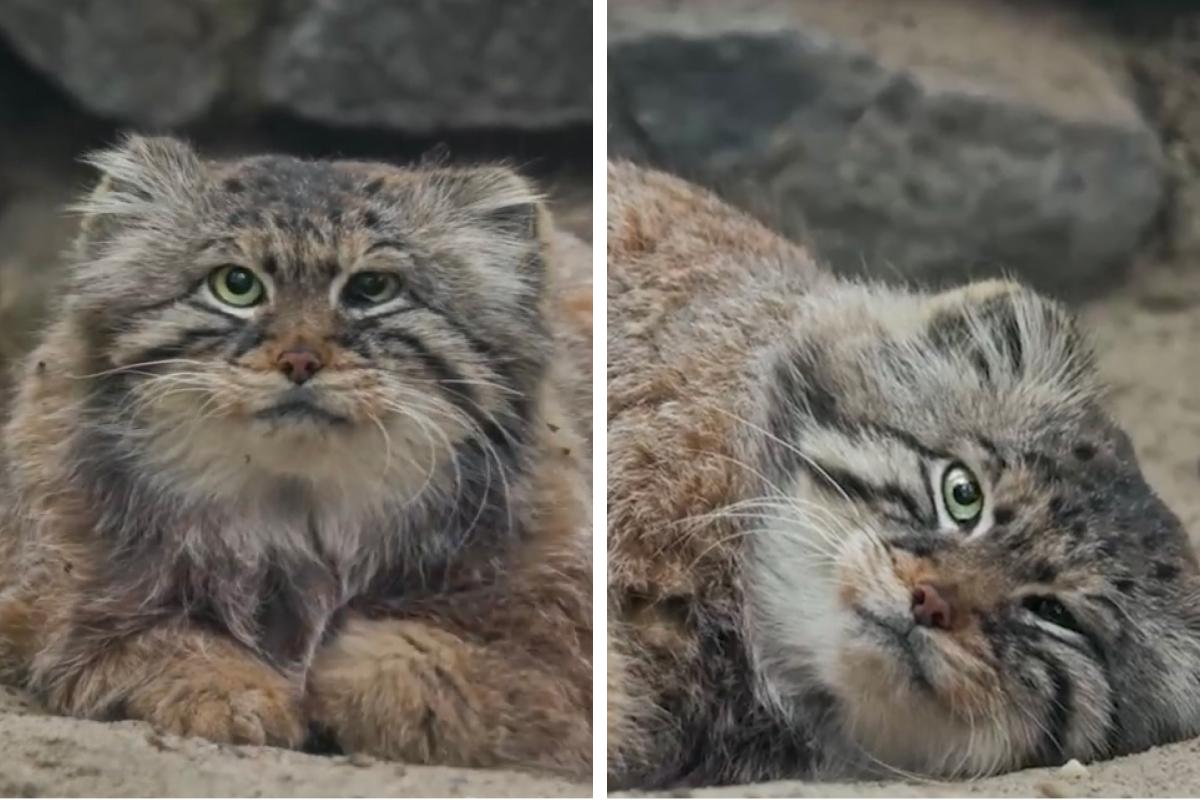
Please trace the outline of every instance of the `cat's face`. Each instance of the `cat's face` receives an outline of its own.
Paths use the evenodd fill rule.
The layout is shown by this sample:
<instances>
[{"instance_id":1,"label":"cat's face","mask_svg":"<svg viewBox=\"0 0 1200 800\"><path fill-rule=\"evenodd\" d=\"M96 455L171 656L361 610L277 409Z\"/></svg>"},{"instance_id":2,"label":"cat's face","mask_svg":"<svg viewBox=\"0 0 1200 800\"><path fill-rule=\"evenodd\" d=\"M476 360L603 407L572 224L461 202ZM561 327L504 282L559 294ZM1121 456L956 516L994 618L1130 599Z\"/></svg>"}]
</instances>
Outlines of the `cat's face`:
<instances>
[{"instance_id":1,"label":"cat's face","mask_svg":"<svg viewBox=\"0 0 1200 800\"><path fill-rule=\"evenodd\" d=\"M860 762L939 775L967 775L1127 752L1200 732L1200 610L1196 562L1180 524L1144 482L1127 437L1101 412L1089 354L1064 311L1013 285L992 282L926 299L848 289L838 320L827 319L774 365L762 456L771 485L750 555L756 653L775 692L785 698L819 690L835 697L841 724Z\"/></svg>"},{"instance_id":2,"label":"cat's face","mask_svg":"<svg viewBox=\"0 0 1200 800\"><path fill-rule=\"evenodd\" d=\"M522 422L522 400L537 382L547 347L540 314L543 274L535 228L536 201L523 181L505 170L405 170L383 166L267 157L227 163L204 163L177 141L137 139L96 159L109 178L84 206L86 238L72 288L71 309L87 326L93 345L87 370L108 401L102 409L142 455L168 469L185 469L214 492L236 491L255 475L287 475L336 484L378 483L418 492L467 439L492 452L508 447Z\"/></svg>"}]
</instances>

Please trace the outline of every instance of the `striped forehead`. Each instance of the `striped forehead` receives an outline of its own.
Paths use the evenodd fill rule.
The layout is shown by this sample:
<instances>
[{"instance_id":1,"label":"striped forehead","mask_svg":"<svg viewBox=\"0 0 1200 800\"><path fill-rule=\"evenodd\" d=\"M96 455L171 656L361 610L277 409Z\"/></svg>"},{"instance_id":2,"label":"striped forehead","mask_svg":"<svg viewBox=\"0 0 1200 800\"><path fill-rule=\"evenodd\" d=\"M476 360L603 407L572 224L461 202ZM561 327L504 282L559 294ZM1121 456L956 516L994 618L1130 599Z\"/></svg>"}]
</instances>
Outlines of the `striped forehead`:
<instances>
[{"instance_id":1,"label":"striped forehead","mask_svg":"<svg viewBox=\"0 0 1200 800\"><path fill-rule=\"evenodd\" d=\"M231 251L229 255L262 272L278 283L323 286L351 267L375 244L385 240L396 249L404 249L396 234L385 229L379 210L371 205L382 181L344 171L329 164L304 162L293 159L261 159L224 178L220 183L222 218L216 221L223 231L204 245L216 251Z\"/></svg>"},{"instance_id":2,"label":"striped forehead","mask_svg":"<svg viewBox=\"0 0 1200 800\"><path fill-rule=\"evenodd\" d=\"M360 229L340 230L333 228L319 229L320 222L314 219L312 229L289 232L273 226L249 227L209 240L203 247L210 258L247 267L263 274L279 287L294 287L312 289L328 286L340 274L352 270L380 238ZM387 240L400 252L402 245L397 240Z\"/></svg>"},{"instance_id":3,"label":"striped forehead","mask_svg":"<svg viewBox=\"0 0 1200 800\"><path fill-rule=\"evenodd\" d=\"M284 157L264 157L241 162L220 181L219 190L230 199L240 198L250 207L273 210L313 210L331 213L345 205L348 199L352 199L363 182L363 176L328 162L310 162Z\"/></svg>"},{"instance_id":4,"label":"striped forehead","mask_svg":"<svg viewBox=\"0 0 1200 800\"><path fill-rule=\"evenodd\" d=\"M223 177L218 184L219 206L228 210L224 222L234 227L253 226L269 226L288 233L309 233L333 226L376 228L382 223L377 207L386 181L383 172L364 172L325 162L307 162L296 159L272 157L250 160Z\"/></svg>"}]
</instances>

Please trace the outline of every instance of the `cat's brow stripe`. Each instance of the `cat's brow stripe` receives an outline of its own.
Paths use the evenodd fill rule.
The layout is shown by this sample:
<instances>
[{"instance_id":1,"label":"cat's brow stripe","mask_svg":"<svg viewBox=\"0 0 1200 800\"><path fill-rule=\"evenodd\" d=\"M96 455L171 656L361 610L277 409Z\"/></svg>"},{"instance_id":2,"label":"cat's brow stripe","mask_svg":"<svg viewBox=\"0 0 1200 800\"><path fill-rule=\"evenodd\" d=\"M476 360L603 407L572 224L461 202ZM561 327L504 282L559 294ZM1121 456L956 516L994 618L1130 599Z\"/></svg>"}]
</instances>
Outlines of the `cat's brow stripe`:
<instances>
[{"instance_id":1,"label":"cat's brow stripe","mask_svg":"<svg viewBox=\"0 0 1200 800\"><path fill-rule=\"evenodd\" d=\"M911 433L885 423L847 418L840 413L835 392L821 380L817 354L797 349L775 365L774 374L779 400L770 418L772 433L786 440L792 435L787 421L797 417L801 404L807 412L806 416L818 424L834 428L846 435L867 431L895 440L929 460L945 458L944 454L924 443Z\"/></svg>"},{"instance_id":2,"label":"cat's brow stripe","mask_svg":"<svg viewBox=\"0 0 1200 800\"><path fill-rule=\"evenodd\" d=\"M849 471L802 459L796 458L794 463L806 471L821 483L836 492L840 490L857 499L867 502L890 501L903 507L913 520L926 524L930 523L928 516L923 513L919 504L906 489L895 483L876 484Z\"/></svg>"},{"instance_id":3,"label":"cat's brow stripe","mask_svg":"<svg viewBox=\"0 0 1200 800\"><path fill-rule=\"evenodd\" d=\"M923 443L915 436L903 430L887 424L874 422L865 422L861 424L866 429L898 442L928 460L938 460L948 458L947 454Z\"/></svg>"},{"instance_id":4,"label":"cat's brow stripe","mask_svg":"<svg viewBox=\"0 0 1200 800\"><path fill-rule=\"evenodd\" d=\"M386 240L380 240L373 243L366 249L365 254L370 254L382 250L388 249L406 252L411 248L402 241L391 239Z\"/></svg>"},{"instance_id":5,"label":"cat's brow stripe","mask_svg":"<svg viewBox=\"0 0 1200 800\"><path fill-rule=\"evenodd\" d=\"M129 309L128 313L132 316L150 314L170 308L181 303L192 305L190 300L207 278L206 276L191 282L185 291L173 296L157 301ZM203 307L206 311L209 307Z\"/></svg>"},{"instance_id":6,"label":"cat's brow stripe","mask_svg":"<svg viewBox=\"0 0 1200 800\"><path fill-rule=\"evenodd\" d=\"M1008 465L1006 460L1000 452L996 443L987 437L982 435L976 435L975 440L1002 469L1006 469Z\"/></svg>"}]
</instances>

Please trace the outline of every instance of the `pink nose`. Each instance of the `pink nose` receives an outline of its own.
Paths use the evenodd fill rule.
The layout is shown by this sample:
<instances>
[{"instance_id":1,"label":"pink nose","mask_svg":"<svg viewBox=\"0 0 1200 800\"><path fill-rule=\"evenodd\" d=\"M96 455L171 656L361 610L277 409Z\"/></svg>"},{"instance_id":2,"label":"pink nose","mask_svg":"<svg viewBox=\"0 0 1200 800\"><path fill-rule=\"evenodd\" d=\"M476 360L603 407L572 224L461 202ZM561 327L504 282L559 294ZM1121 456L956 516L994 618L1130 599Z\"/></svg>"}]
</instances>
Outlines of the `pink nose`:
<instances>
[{"instance_id":1,"label":"pink nose","mask_svg":"<svg viewBox=\"0 0 1200 800\"><path fill-rule=\"evenodd\" d=\"M951 592L944 589L940 590L931 583L920 583L912 591L911 604L914 620L918 625L938 629L949 630L953 624L954 609L950 601Z\"/></svg>"},{"instance_id":2,"label":"pink nose","mask_svg":"<svg viewBox=\"0 0 1200 800\"><path fill-rule=\"evenodd\" d=\"M284 351L277 359L277 366L284 375L295 384L301 385L309 380L321 369L323 365L318 356L310 350L303 348Z\"/></svg>"}]
</instances>

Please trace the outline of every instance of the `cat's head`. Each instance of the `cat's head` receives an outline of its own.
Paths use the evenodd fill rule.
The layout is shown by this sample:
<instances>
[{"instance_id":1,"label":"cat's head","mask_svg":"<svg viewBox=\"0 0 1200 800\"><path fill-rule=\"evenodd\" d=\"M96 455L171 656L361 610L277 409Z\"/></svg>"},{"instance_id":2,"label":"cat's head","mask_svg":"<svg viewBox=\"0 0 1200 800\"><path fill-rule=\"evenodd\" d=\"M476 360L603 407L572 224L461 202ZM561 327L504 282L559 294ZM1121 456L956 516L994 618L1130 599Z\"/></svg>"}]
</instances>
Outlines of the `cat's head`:
<instances>
[{"instance_id":1,"label":"cat's head","mask_svg":"<svg viewBox=\"0 0 1200 800\"><path fill-rule=\"evenodd\" d=\"M847 286L838 301L813 306L810 324L771 363L761 440L765 501L752 543L750 569L755 649L769 690L785 702L813 690L833 695L840 725L863 762L939 775L965 775L1128 752L1200 732L1200 581L1195 558L1179 522L1145 482L1127 436L1105 415L1092 357L1072 319L1062 308L1012 283L988 282L932 296Z\"/></svg>"},{"instance_id":2,"label":"cat's head","mask_svg":"<svg viewBox=\"0 0 1200 800\"><path fill-rule=\"evenodd\" d=\"M90 413L161 468L187 470L208 492L236 491L256 476L279 475L348 486L370 483L418 491L464 441L498 456L520 438L528 401L542 374L548 346L541 307L546 277L539 240L540 206L528 183L505 168L400 167L271 156L208 162L176 140L134 137L91 159L103 176L97 189L80 205L84 227L64 310L89 340L80 377L92 383Z\"/></svg>"}]
</instances>

